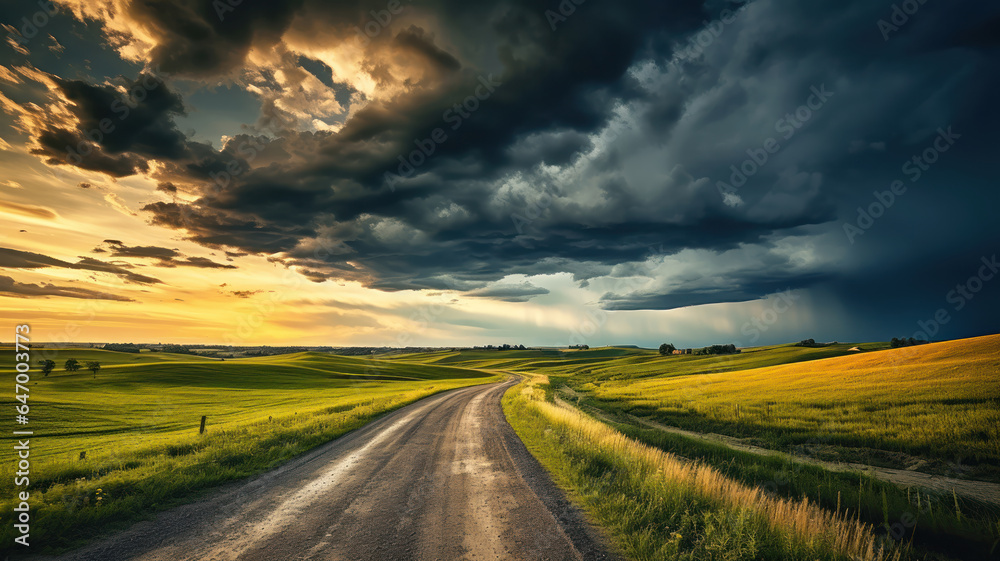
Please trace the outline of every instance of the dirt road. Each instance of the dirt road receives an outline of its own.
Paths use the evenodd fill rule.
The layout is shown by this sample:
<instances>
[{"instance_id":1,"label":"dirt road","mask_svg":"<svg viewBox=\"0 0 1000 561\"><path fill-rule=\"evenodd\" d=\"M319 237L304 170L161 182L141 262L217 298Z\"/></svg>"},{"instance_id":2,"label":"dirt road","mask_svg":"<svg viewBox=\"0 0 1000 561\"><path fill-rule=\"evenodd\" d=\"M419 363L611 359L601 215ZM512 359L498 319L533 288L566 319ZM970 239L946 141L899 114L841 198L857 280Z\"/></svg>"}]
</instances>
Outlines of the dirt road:
<instances>
[{"instance_id":1,"label":"dirt road","mask_svg":"<svg viewBox=\"0 0 1000 561\"><path fill-rule=\"evenodd\" d=\"M598 535L552 483L506 422L500 406L501 395L513 382L453 390L412 404L255 479L225 488L202 501L170 510L121 534L103 540L59 559L111 561L129 559L152 561L207 560L273 561L298 559L403 561L408 560L583 560L611 559Z\"/></svg>"}]
</instances>

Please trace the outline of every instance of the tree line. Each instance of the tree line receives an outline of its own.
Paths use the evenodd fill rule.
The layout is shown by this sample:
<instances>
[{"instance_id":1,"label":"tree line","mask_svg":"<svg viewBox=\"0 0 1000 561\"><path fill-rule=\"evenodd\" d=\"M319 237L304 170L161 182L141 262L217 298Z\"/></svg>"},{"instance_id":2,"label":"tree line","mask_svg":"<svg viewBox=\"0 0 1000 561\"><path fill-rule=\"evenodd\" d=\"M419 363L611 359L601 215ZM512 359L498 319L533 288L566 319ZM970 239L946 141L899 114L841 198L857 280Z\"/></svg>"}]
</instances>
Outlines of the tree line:
<instances>
[{"instance_id":1,"label":"tree line","mask_svg":"<svg viewBox=\"0 0 1000 561\"><path fill-rule=\"evenodd\" d=\"M98 372L102 367L100 361L87 361L82 365L76 358L70 358L65 361L64 366L65 371L70 372L77 372L83 366L92 371L95 378ZM38 361L44 376L48 376L56 367L56 362L49 359Z\"/></svg>"},{"instance_id":2,"label":"tree line","mask_svg":"<svg viewBox=\"0 0 1000 561\"><path fill-rule=\"evenodd\" d=\"M727 344L723 345L714 345L708 346L698 349L693 349L689 348L680 350L680 354L705 355L738 354L742 351L733 344ZM667 343L662 343L659 348L659 354L664 356L676 354L678 350L673 344Z\"/></svg>"}]
</instances>

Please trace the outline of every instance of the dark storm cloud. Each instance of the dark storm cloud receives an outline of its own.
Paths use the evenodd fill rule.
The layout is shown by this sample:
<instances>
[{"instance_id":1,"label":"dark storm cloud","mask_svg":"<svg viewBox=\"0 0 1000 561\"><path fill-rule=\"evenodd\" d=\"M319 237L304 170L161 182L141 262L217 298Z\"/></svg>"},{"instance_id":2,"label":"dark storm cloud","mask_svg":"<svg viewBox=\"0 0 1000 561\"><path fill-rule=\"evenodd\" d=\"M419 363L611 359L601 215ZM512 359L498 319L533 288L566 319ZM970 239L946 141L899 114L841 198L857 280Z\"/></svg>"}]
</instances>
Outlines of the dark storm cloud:
<instances>
[{"instance_id":1,"label":"dark storm cloud","mask_svg":"<svg viewBox=\"0 0 1000 561\"><path fill-rule=\"evenodd\" d=\"M150 74L140 74L137 79L123 84L130 94L124 95L109 85L92 85L79 80L67 80L51 77L69 104L68 108L78 121L74 129L67 129L55 124L49 124L37 133L36 139L38 146L33 152L46 158L49 163L73 165L88 170L102 172L114 177L124 177L149 170L148 160L154 158L171 162L191 157L191 149L185 136L174 125L173 118L184 114L184 107L180 96L173 92L161 81L161 77Z\"/></svg>"},{"instance_id":2,"label":"dark storm cloud","mask_svg":"<svg viewBox=\"0 0 1000 561\"><path fill-rule=\"evenodd\" d=\"M32 269L52 267L101 272L112 274L128 281L143 284L153 284L162 283L158 279L131 271L123 266L86 257L81 258L78 262L72 263L36 253L4 248L0 248L0 267L16 269Z\"/></svg>"},{"instance_id":3,"label":"dark storm cloud","mask_svg":"<svg viewBox=\"0 0 1000 561\"><path fill-rule=\"evenodd\" d=\"M128 257L153 258L163 260L170 260L180 255L179 252L173 249L153 246L126 246L121 242L117 240L106 240L113 257Z\"/></svg>"},{"instance_id":4,"label":"dark storm cloud","mask_svg":"<svg viewBox=\"0 0 1000 561\"><path fill-rule=\"evenodd\" d=\"M790 278L754 278L747 276L730 279L734 282L732 287L714 287L711 281L705 282L703 286L696 286L703 283L693 282L692 287L682 290L672 290L668 293L644 293L640 291L627 294L608 293L601 296L600 303L602 308L608 310L665 310L718 303L745 302L762 298L766 295L784 291L810 287L827 279L832 275L812 274L801 274Z\"/></svg>"},{"instance_id":5,"label":"dark storm cloud","mask_svg":"<svg viewBox=\"0 0 1000 561\"><path fill-rule=\"evenodd\" d=\"M163 161L161 196L172 198L144 206L152 223L181 231L196 243L240 254L267 254L318 282L328 278L354 279L381 290L427 288L479 291L507 275L570 272L581 283L611 274L617 266L694 249L724 264L732 252L769 251L757 267L720 268L726 283L711 285L654 283L632 293L607 292L600 303L610 309L654 309L754 299L779 289L822 286L841 295L874 264L885 268L870 291L900 294L891 317L930 280L904 277L916 264L978 259L983 239L1000 239L995 220L962 218L996 207L1000 194L975 178L993 165L997 109L996 7L964 1L959 9L928 3L886 41L876 22L891 15L891 4L757 0L715 29L701 30L702 20L720 21L726 1L583 3L553 30L544 13L559 4L515 1L491 5L449 1L407 6L406 10L431 14L435 24L394 23L381 30L371 43L423 62L428 73L401 94L359 108L338 132L293 130L280 125L265 139L253 130L233 136L220 151L182 138L171 122L184 108L165 87L132 132L112 141L90 168L121 176L144 170L149 157ZM223 19L189 1L133 8L160 41L152 61L206 80L229 74L244 60L249 46L274 44L284 29L318 37L349 33L383 3L305 1L236 8ZM950 126L965 136L854 244L842 236L842 227L901 175L901 165L932 142L938 128ZM717 189L774 137L781 145L727 198ZM77 116L93 123L106 88L76 84L66 90L80 100ZM331 67L303 56L297 64L328 87L339 87ZM384 178L413 153L425 160L390 189ZM819 89L832 93L796 127L789 120ZM274 100L264 100L260 125L288 117ZM372 61L372 79L396 86L392 73ZM846 306L869 316L864 298L848 299ZM484 99L471 98L485 81L496 84ZM428 140L439 127L448 137L443 143ZM274 87L278 83L264 71L260 79ZM430 143L433 155L413 152Z\"/></svg>"},{"instance_id":6,"label":"dark storm cloud","mask_svg":"<svg viewBox=\"0 0 1000 561\"><path fill-rule=\"evenodd\" d=\"M488 266L477 272L458 271L458 276L489 281L503 275L511 264L501 262L500 255L517 254L524 265L537 261L518 246L509 247L514 234L509 219L510 209L498 217L484 199L483 184L468 187L469 176L498 177L515 163L564 162L588 142L586 134L565 126L582 126L586 132L601 125L607 116L603 107L590 106L584 99L593 92L587 86L614 88L640 41L625 20L606 25L597 14L579 16L579 31L554 35L538 11L528 11L522 6L516 6L494 23L503 40L529 41L539 59L519 59L511 50L500 50L513 72L497 93L459 128L457 139L437 148L440 154L422 170L438 172L448 181L424 186L411 182L406 189L388 194L382 184L385 172L396 169L398 156L413 150L413 139L424 137L435 128L449 126L442 121L442 112L471 94L480 83L478 75L448 86L444 92L415 106L412 100L370 106L360 111L337 136L320 133L301 134L278 141L284 152L320 156L306 169L291 170L277 166L244 174L220 193L212 193L187 212L193 215L220 214L254 216L263 219L257 226L265 230L280 225L302 225L302 217L327 213L341 223L369 215L398 219L406 225L434 233L427 246L401 255L378 240L376 234L357 224L346 227L349 245L357 250L356 257L375 273L374 286L390 290L432 285L432 279L455 268L456 249L472 252ZM508 152L510 143L536 129L556 125L564 132L544 151L522 146ZM442 228L439 217L438 199L458 202L461 211L482 220L478 226L472 220ZM576 256L576 248L558 239L536 243L538 255ZM163 203L148 207L157 223L176 224L178 207ZM234 246L250 252L290 250L295 240L281 237L285 245L256 246L250 239L239 240ZM601 47L581 39L587 24L607 28ZM474 153L482 159L468 172L450 172L454 160ZM390 139L395 148L376 152L374 139ZM411 43L418 37L411 27L398 35ZM530 28L517 28L515 37L506 36L522 18ZM585 241L579 252L593 254L595 245ZM649 14L662 25L663 13L656 8ZM608 248L607 253L623 258L621 248ZM576 237L586 237L594 232L579 232ZM621 51L617 54L606 52L610 47ZM569 225L579 231L587 226ZM414 265L423 270L413 275ZM215 238L228 237L222 231ZM193 239L205 239L199 232Z\"/></svg>"},{"instance_id":7,"label":"dark storm cloud","mask_svg":"<svg viewBox=\"0 0 1000 561\"><path fill-rule=\"evenodd\" d=\"M605 105L593 102L614 94L647 97L652 126L662 132L676 121L685 96L638 94L632 78L623 76L642 45L643 30L655 27L663 35L663 9L640 10L638 5L622 7L623 21L582 10L556 34L533 13L513 4L508 12L492 22L507 69L496 94L480 107L420 171L436 173L443 181L414 179L392 195L377 189L383 172L395 168L393 157L412 149L411 139L424 137L441 124L440 111L464 92L457 86L422 104L403 103L365 107L337 136L315 132L279 140L283 152L320 155L317 163L291 170L278 166L243 174L223 191L201 199L189 213L221 224L238 216L259 218L252 230L260 241L196 226L194 240L233 240L233 246L249 252L291 251L296 239L278 232L316 233L301 217L328 214L341 223L340 236L356 252L350 258L365 265L375 287L389 290L435 286L442 275L478 282L493 280L510 272L518 272L546 257L614 263L641 257L657 244L667 254L689 246L724 250L779 230L828 221L835 215L828 199L810 193L807 184L785 181L740 214L725 207L710 184L695 188L691 175L674 178L661 199L650 204L625 187L628 178L610 176L599 189L607 203L597 216L574 212L572 200L547 210L516 243L509 216L530 206L529 198L513 193L499 205L488 199L493 184L472 177L496 178L538 163L565 163L591 143L587 136L610 118ZM424 242L401 253L381 239L371 224L357 224L364 215L390 218L425 235ZM710 123L739 112L750 101L746 93L735 89L700 118ZM452 225L440 223L438 198L456 203L470 218ZM180 208L164 203L147 207L159 223L177 223L167 216ZM371 138L392 138L400 152L378 153L367 147ZM594 163L594 168L610 170L623 166L624 154L611 154ZM479 265L475 270L463 270L457 257L471 255ZM471 156L477 160L468 172L455 168L454 163ZM512 46L516 42L533 48L531 57L519 57ZM332 276L344 274L343 265L325 262ZM415 34L409 28L396 36L397 41L413 41ZM682 215L681 221L663 220L665 211ZM314 280L325 263L310 263ZM601 42L583 37L600 29ZM726 169L724 160L712 163L712 170ZM650 22L633 21L642 11Z\"/></svg>"},{"instance_id":8,"label":"dark storm cloud","mask_svg":"<svg viewBox=\"0 0 1000 561\"><path fill-rule=\"evenodd\" d=\"M201 257L189 257L179 260L174 260L168 263L178 266L185 266L201 268L226 269L236 269L236 266L215 262L207 258Z\"/></svg>"},{"instance_id":9,"label":"dark storm cloud","mask_svg":"<svg viewBox=\"0 0 1000 561\"><path fill-rule=\"evenodd\" d=\"M54 296L61 297L84 299L90 300L95 299L128 302L136 301L127 297L85 288L55 285L48 283L36 284L19 282L8 276L0 275L0 295L25 298Z\"/></svg>"},{"instance_id":10,"label":"dark storm cloud","mask_svg":"<svg viewBox=\"0 0 1000 561\"><path fill-rule=\"evenodd\" d=\"M288 250L294 247L300 237L310 234L311 230L305 227L289 225L284 229L274 223L266 228L255 220L239 218L227 213L222 213L190 205L175 203L158 202L146 205L141 209L150 213L154 224L170 228L186 230L190 239L207 247L216 248L224 247L244 249L251 253L274 253Z\"/></svg>"},{"instance_id":11,"label":"dark storm cloud","mask_svg":"<svg viewBox=\"0 0 1000 561\"><path fill-rule=\"evenodd\" d=\"M525 136L507 149L511 164L516 165L531 166L543 162L550 165L562 165L570 162L572 158L591 146L591 142L588 136L581 132L573 130L546 132L545 131Z\"/></svg>"},{"instance_id":12,"label":"dark storm cloud","mask_svg":"<svg viewBox=\"0 0 1000 561\"><path fill-rule=\"evenodd\" d=\"M443 50L434 44L433 38L428 36L427 32L423 29L414 25L398 33L395 37L395 43L412 51L418 53L433 65L436 70L443 72L455 72L461 67L461 63L452 55Z\"/></svg>"},{"instance_id":13,"label":"dark storm cloud","mask_svg":"<svg viewBox=\"0 0 1000 561\"><path fill-rule=\"evenodd\" d=\"M535 296L547 294L551 291L544 288L535 286L528 282L524 282L520 284L497 285L470 291L466 295L474 297L497 299L510 302L524 302L529 300Z\"/></svg>"},{"instance_id":14,"label":"dark storm cloud","mask_svg":"<svg viewBox=\"0 0 1000 561\"><path fill-rule=\"evenodd\" d=\"M101 172L114 177L124 177L147 171L148 165L145 159L134 154L108 154L98 148L84 156L70 151L88 142L86 138L76 132L63 129L47 129L38 134L37 141L40 147L32 149L32 153L43 156L49 164L71 164L86 170Z\"/></svg>"},{"instance_id":15,"label":"dark storm cloud","mask_svg":"<svg viewBox=\"0 0 1000 561\"><path fill-rule=\"evenodd\" d=\"M240 67L252 47L268 49L278 41L302 2L294 0L281 2L260 1L256 2L206 2L198 0L174 0L166 2L134 2L129 4L129 16L142 25L157 39L158 44L152 52L152 64L161 66L164 72L189 76L214 76L228 73Z\"/></svg>"},{"instance_id":16,"label":"dark storm cloud","mask_svg":"<svg viewBox=\"0 0 1000 561\"><path fill-rule=\"evenodd\" d=\"M109 249L97 248L93 251L110 251L112 257L141 258L157 259L157 266L168 267L187 266L201 268L230 269L236 269L236 266L215 262L205 257L185 257L178 250L154 246L128 246L117 240L104 240Z\"/></svg>"},{"instance_id":17,"label":"dark storm cloud","mask_svg":"<svg viewBox=\"0 0 1000 561\"><path fill-rule=\"evenodd\" d=\"M331 88L335 87L335 83L333 79L333 71L331 67L324 62L303 56L299 56L298 61L299 66L312 74L326 86Z\"/></svg>"},{"instance_id":18,"label":"dark storm cloud","mask_svg":"<svg viewBox=\"0 0 1000 561\"><path fill-rule=\"evenodd\" d=\"M124 85L131 94L127 97L109 86L94 86L82 81L56 79L57 84L68 101L72 104L70 108L79 121L78 130L98 136L103 150L113 154L131 152L163 159L175 159L183 155L185 136L173 125L172 118L184 114L184 106L181 97L167 88L160 78L151 74L142 74L135 81Z\"/></svg>"}]
</instances>

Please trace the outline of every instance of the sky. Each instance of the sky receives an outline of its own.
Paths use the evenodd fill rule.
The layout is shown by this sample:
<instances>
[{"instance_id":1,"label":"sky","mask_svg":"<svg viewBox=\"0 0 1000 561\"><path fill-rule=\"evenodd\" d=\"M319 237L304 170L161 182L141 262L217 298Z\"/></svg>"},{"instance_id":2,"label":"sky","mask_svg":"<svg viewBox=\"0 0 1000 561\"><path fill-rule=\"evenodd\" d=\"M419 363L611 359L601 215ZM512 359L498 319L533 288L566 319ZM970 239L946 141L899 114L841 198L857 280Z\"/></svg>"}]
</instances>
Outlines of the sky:
<instances>
[{"instance_id":1,"label":"sky","mask_svg":"<svg viewBox=\"0 0 1000 561\"><path fill-rule=\"evenodd\" d=\"M680 348L726 343L749 346L813 339L862 342L909 336L938 340L1000 332L998 141L1000 72L1000 5L987 2L637 0L371 1L26 0L2 3L0 61L0 316L7 325L29 323L36 340L261 345L401 346L674 344Z\"/></svg>"}]
</instances>

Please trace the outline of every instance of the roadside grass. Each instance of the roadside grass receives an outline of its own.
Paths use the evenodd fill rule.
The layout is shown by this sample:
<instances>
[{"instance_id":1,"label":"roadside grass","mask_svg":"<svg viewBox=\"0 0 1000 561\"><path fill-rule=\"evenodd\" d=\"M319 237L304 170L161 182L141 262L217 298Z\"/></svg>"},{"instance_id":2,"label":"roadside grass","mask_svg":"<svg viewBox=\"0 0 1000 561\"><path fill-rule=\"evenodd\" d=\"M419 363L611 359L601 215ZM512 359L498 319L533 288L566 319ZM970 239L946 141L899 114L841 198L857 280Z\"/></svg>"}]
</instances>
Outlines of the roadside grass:
<instances>
[{"instance_id":1,"label":"roadside grass","mask_svg":"<svg viewBox=\"0 0 1000 561\"><path fill-rule=\"evenodd\" d=\"M997 477L1000 464L1000 335L884 351L732 371L714 366L697 375L688 363L670 364L667 356L660 375L621 379L613 375L571 375L565 379L571 387L590 396L596 406L606 410L650 417L661 423L692 430L752 438L753 443L775 449L786 449L799 444L821 442L844 460L896 467L892 452L944 462L959 462L972 472ZM732 358L727 366L746 363L739 358ZM720 356L714 364L727 364Z\"/></svg>"},{"instance_id":2,"label":"roadside grass","mask_svg":"<svg viewBox=\"0 0 1000 561\"><path fill-rule=\"evenodd\" d=\"M190 501L217 485L267 471L308 450L362 426L384 413L440 391L494 381L498 377L474 370L419 365L310 353L220 361L174 354L157 363L126 353L93 350L61 349L59 359L99 360L105 365L95 378L89 370L70 373L58 370L46 378L37 370L31 371L29 426L36 433L31 439L30 505L32 510L31 541L34 552L54 553L78 546L103 533L123 528L162 509ZM0 511L11 513L16 490L13 477L0 479ZM9 523L0 528L0 555L13 553L14 528ZM3 437L3 465L14 466L13 437ZM0 372L12 379L12 352L3 354ZM198 435L200 416L208 415L207 433ZM13 409L14 401L5 396L0 407Z\"/></svg>"},{"instance_id":3,"label":"roadside grass","mask_svg":"<svg viewBox=\"0 0 1000 561\"><path fill-rule=\"evenodd\" d=\"M873 534L868 525L849 519L843 510L832 513L811 504L809 500L779 498L725 476L718 470L703 463L687 462L661 450L632 439L613 428L567 406L559 406L546 400L546 381L540 375L509 390L503 398L504 413L519 436L562 487L566 488L610 533L624 554L634 560L682 559L691 561L712 560L899 560L905 552Z\"/></svg>"},{"instance_id":4,"label":"roadside grass","mask_svg":"<svg viewBox=\"0 0 1000 561\"><path fill-rule=\"evenodd\" d=\"M615 422L602 420L630 438L682 458L711 465L722 474L748 486L758 487L774 495L792 499L809 499L812 503L832 512L844 512L845 516L870 524L877 535L889 536L896 541L913 545L920 552L944 551L956 558L977 560L1000 559L1000 507L954 495L930 490L908 489L854 471L833 471L778 455L764 455L733 449L727 446L647 427L620 418Z\"/></svg>"}]
</instances>

